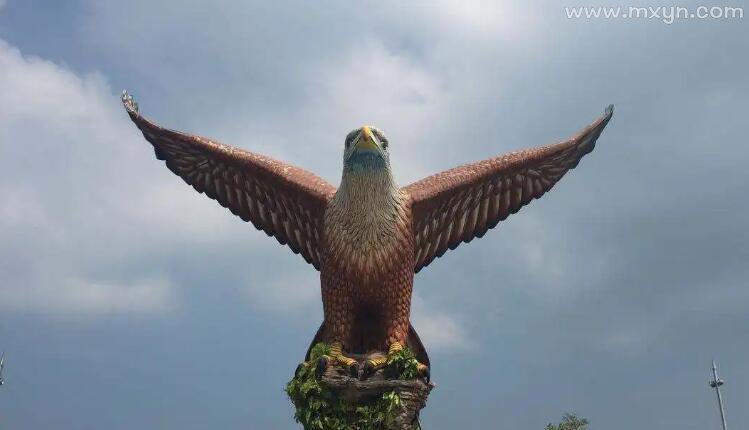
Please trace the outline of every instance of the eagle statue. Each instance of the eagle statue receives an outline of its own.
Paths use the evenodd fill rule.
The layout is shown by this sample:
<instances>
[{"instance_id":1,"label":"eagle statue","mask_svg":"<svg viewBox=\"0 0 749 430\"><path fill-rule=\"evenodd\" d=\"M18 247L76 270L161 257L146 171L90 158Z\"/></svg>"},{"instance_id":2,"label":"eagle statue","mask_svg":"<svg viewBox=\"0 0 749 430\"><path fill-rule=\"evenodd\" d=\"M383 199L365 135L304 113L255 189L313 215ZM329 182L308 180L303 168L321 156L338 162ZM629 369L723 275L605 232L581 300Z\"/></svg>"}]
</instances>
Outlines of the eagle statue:
<instances>
[{"instance_id":1,"label":"eagle statue","mask_svg":"<svg viewBox=\"0 0 749 430\"><path fill-rule=\"evenodd\" d=\"M509 153L438 173L404 187L396 185L390 166L389 141L381 130L372 126L363 126L348 133L344 140L342 178L338 189L311 172L277 160L199 136L166 129L140 115L137 103L123 90L122 101L129 116L169 169L197 191L206 195L289 248L320 272L324 319L310 346L320 341L330 344L330 353L319 358L317 372L330 366L340 366L353 376L364 378L386 365L387 360L406 346L413 351L419 363L418 371L429 379L429 359L419 337L410 323L411 300L414 275L448 250L480 237L523 206L545 194L595 146L595 142L613 115L613 106L609 106L600 118L569 139L555 144ZM386 350L388 355L372 355L362 363L351 356ZM309 350L303 364L308 365Z\"/></svg>"}]
</instances>

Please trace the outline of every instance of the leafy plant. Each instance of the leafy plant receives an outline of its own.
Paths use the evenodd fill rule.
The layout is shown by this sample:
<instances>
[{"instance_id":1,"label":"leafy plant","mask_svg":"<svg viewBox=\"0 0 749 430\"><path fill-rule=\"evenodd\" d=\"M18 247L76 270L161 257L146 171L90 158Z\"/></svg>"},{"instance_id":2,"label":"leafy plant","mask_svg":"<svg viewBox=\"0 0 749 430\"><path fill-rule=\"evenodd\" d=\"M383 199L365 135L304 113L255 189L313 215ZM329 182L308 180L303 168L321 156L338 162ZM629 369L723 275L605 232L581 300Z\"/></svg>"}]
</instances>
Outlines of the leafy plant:
<instances>
[{"instance_id":1,"label":"leafy plant","mask_svg":"<svg viewBox=\"0 0 749 430\"><path fill-rule=\"evenodd\" d=\"M585 430L585 428L589 423L587 419L579 417L572 413L565 413L562 420L559 424L555 425L550 423L546 426L545 430Z\"/></svg>"},{"instance_id":2,"label":"leafy plant","mask_svg":"<svg viewBox=\"0 0 749 430\"><path fill-rule=\"evenodd\" d=\"M418 362L413 352L408 348L403 348L388 359L386 370L390 370L387 376L396 379L403 379L407 380L416 378L419 376L418 367Z\"/></svg>"},{"instance_id":3,"label":"leafy plant","mask_svg":"<svg viewBox=\"0 0 749 430\"><path fill-rule=\"evenodd\" d=\"M343 430L347 429L366 430L375 430L384 428L393 418L402 405L400 397L396 391L388 391L379 397L360 405L350 405L339 398L336 394L319 383L315 376L316 363L321 356L330 352L330 346L319 342L311 349L309 366L301 368L287 385L285 390L295 407L295 420L301 424L305 430ZM397 369L393 376L399 379L412 379L418 376L416 359L410 350L404 349L388 361L388 369Z\"/></svg>"}]
</instances>

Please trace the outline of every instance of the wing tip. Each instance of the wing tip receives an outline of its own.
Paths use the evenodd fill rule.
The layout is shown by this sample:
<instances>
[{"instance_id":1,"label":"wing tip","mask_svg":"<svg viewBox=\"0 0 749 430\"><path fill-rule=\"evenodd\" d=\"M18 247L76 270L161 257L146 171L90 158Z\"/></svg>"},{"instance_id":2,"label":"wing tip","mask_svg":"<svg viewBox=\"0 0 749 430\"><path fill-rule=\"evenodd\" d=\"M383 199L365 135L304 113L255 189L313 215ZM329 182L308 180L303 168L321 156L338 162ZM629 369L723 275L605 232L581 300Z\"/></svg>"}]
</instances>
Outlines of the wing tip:
<instances>
[{"instance_id":1,"label":"wing tip","mask_svg":"<svg viewBox=\"0 0 749 430\"><path fill-rule=\"evenodd\" d=\"M592 152L599 137L608 124L613 115L614 108L614 104L609 104L605 109L604 115L601 117L587 129L580 134L578 138L583 138L582 147L583 149L582 156ZM573 168L578 164L576 162L569 168Z\"/></svg>"},{"instance_id":2,"label":"wing tip","mask_svg":"<svg viewBox=\"0 0 749 430\"><path fill-rule=\"evenodd\" d=\"M137 103L131 94L129 94L127 90L123 88L120 98L124 107L129 114L134 115L138 115L139 108Z\"/></svg>"}]
</instances>

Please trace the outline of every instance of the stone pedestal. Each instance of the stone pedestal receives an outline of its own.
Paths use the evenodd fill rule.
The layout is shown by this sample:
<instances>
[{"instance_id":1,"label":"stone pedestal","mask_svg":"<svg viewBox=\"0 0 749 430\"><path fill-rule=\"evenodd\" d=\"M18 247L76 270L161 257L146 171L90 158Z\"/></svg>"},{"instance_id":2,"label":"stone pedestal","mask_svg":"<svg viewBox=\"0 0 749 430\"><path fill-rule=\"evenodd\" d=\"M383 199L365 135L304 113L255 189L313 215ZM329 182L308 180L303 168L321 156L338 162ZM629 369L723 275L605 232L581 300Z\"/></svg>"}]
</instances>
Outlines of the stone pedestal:
<instances>
[{"instance_id":1,"label":"stone pedestal","mask_svg":"<svg viewBox=\"0 0 749 430\"><path fill-rule=\"evenodd\" d=\"M333 368L328 370L319 382L334 393L345 402L352 405L364 404L380 398L386 393L393 392L397 394L400 400L400 406L392 411L392 416L383 428L389 430L412 430L421 428L418 421L420 411L425 407L428 396L435 385L422 379L406 380L390 380L385 378L382 369L366 380L361 381L345 374L337 369Z\"/></svg>"},{"instance_id":2,"label":"stone pedestal","mask_svg":"<svg viewBox=\"0 0 749 430\"><path fill-rule=\"evenodd\" d=\"M295 407L295 418L307 430L340 430L344 429L361 430L420 430L419 413L426 405L427 397L435 386L424 378L415 376L415 360L411 354L402 359L393 361L389 367L377 371L372 375L363 380L351 376L340 366L329 366L318 379L315 375L318 354L314 353L307 366L300 366L295 376L288 384L286 390ZM351 356L359 361L361 369L367 357L361 356Z\"/></svg>"}]
</instances>

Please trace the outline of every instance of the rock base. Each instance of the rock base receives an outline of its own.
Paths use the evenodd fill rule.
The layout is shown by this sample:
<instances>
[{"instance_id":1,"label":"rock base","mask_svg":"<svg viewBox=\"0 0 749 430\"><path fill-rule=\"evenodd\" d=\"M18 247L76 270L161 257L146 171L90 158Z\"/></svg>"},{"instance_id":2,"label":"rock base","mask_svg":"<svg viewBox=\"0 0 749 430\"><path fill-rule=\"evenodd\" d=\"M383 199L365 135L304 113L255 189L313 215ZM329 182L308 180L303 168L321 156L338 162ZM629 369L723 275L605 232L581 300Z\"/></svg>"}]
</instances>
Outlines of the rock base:
<instances>
[{"instance_id":1,"label":"rock base","mask_svg":"<svg viewBox=\"0 0 749 430\"><path fill-rule=\"evenodd\" d=\"M421 429L419 421L419 413L425 407L427 399L434 385L423 378L403 379L391 376L392 367L379 370L365 380L360 380L351 376L338 366L332 366L327 369L319 380L314 378L314 364L299 373L287 386L286 390L295 406L296 410L295 418L308 430L348 429L367 430L410 430ZM362 365L369 356L353 356Z\"/></svg>"},{"instance_id":2,"label":"rock base","mask_svg":"<svg viewBox=\"0 0 749 430\"><path fill-rule=\"evenodd\" d=\"M393 411L392 415L383 428L389 430L412 430L421 428L418 420L420 411L426 406L426 402L434 384L421 379L408 380L386 379L384 370L380 370L366 380L361 381L346 374L338 368L329 368L319 382L345 402L352 405L366 404L381 398L385 394L391 392L396 393L400 400L400 407Z\"/></svg>"}]
</instances>

